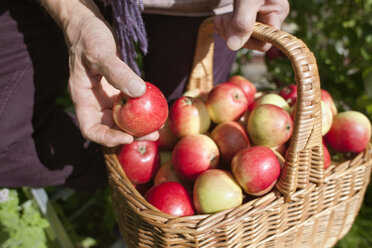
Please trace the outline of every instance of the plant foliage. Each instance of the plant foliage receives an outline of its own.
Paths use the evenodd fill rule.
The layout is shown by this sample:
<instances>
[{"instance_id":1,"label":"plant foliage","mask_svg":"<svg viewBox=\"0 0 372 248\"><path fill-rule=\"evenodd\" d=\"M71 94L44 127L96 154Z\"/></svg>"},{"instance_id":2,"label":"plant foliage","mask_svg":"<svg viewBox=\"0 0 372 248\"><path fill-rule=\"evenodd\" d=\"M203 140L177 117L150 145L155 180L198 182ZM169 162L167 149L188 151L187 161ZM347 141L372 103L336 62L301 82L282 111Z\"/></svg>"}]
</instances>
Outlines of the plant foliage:
<instances>
[{"instance_id":1,"label":"plant foliage","mask_svg":"<svg viewBox=\"0 0 372 248\"><path fill-rule=\"evenodd\" d=\"M296 1L290 0L291 12L286 21L291 27L295 27L292 31L294 35L304 41L314 54L317 61L322 88L328 90L336 100L336 103L341 111L351 109L360 111L366 114L372 119L372 0L365 0L343 1L339 0L325 1L316 0L302 1ZM289 84L294 82L294 78L293 71L288 59L282 58L268 63L271 74L284 85Z\"/></svg>"},{"instance_id":2,"label":"plant foliage","mask_svg":"<svg viewBox=\"0 0 372 248\"><path fill-rule=\"evenodd\" d=\"M3 248L47 248L47 238L44 229L49 226L48 222L41 216L37 208L35 208L31 200L27 200L21 204L16 190L2 189L0 192L0 247Z\"/></svg>"}]
</instances>

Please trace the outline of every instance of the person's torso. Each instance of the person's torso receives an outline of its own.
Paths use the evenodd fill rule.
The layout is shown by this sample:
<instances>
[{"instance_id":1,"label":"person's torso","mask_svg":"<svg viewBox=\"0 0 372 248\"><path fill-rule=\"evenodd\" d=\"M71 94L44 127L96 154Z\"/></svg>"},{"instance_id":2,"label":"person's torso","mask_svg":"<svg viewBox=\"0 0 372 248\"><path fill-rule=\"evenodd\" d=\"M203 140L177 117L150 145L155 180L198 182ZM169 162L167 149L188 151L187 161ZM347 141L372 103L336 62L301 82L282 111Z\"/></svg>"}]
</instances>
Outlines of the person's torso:
<instances>
[{"instance_id":1,"label":"person's torso","mask_svg":"<svg viewBox=\"0 0 372 248\"><path fill-rule=\"evenodd\" d=\"M233 0L143 0L144 8L144 13L159 14L171 15L184 16L204 16L219 15L227 13L232 12L233 8Z\"/></svg>"}]
</instances>

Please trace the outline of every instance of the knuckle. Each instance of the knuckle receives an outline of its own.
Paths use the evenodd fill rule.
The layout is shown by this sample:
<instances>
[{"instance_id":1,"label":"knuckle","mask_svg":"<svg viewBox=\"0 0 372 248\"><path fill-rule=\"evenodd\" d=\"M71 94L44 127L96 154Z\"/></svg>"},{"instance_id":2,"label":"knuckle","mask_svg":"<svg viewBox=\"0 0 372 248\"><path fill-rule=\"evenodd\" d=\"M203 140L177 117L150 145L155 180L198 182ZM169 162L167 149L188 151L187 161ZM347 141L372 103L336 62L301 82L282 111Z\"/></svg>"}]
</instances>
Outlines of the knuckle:
<instances>
[{"instance_id":1,"label":"knuckle","mask_svg":"<svg viewBox=\"0 0 372 248\"><path fill-rule=\"evenodd\" d=\"M251 31L252 24L249 20L248 18L240 17L238 18L236 18L233 26L234 30L238 32L239 33L246 33Z\"/></svg>"},{"instance_id":2,"label":"knuckle","mask_svg":"<svg viewBox=\"0 0 372 248\"><path fill-rule=\"evenodd\" d=\"M101 48L104 47L103 44L103 42L99 39L94 39L87 41L87 44L85 44L85 50L84 55L87 61L93 64L99 63L100 62L103 56L103 51L105 51Z\"/></svg>"},{"instance_id":3,"label":"knuckle","mask_svg":"<svg viewBox=\"0 0 372 248\"><path fill-rule=\"evenodd\" d=\"M81 128L81 130L80 130L82 135L84 139L90 140L90 137L88 129L87 131L86 128Z\"/></svg>"}]
</instances>

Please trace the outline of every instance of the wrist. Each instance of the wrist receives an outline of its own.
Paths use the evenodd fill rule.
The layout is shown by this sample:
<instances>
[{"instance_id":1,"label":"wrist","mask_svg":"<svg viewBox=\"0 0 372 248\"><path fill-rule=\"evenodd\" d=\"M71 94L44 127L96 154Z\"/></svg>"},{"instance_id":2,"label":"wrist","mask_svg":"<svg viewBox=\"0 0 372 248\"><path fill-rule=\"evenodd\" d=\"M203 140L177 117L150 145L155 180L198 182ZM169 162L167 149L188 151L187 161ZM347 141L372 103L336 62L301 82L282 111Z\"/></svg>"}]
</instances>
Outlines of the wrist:
<instances>
[{"instance_id":1,"label":"wrist","mask_svg":"<svg viewBox=\"0 0 372 248\"><path fill-rule=\"evenodd\" d=\"M103 18L98 8L95 4L93 0L39 0L44 7L47 11L61 28L65 34L66 42L70 44L78 38L81 27L85 25L90 19L95 18Z\"/></svg>"}]
</instances>

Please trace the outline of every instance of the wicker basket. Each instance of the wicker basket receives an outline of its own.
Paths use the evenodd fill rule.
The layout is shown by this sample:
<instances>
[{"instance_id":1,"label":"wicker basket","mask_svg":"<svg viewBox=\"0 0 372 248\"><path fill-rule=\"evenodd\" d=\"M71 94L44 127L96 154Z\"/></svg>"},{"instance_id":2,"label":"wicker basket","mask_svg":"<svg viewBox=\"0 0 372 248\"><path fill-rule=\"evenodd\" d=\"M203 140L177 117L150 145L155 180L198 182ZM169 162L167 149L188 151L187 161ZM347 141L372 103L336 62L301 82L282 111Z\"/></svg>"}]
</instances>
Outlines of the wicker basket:
<instances>
[{"instance_id":1,"label":"wicker basket","mask_svg":"<svg viewBox=\"0 0 372 248\"><path fill-rule=\"evenodd\" d=\"M247 202L240 206L213 214L207 214L184 217L175 217L158 211L141 196L128 179L122 169L113 149L104 149L114 210L121 232L129 247L277 247L331 247L349 231L361 206L366 188L369 182L372 162L372 145L368 146L366 150L353 158L337 165L333 163L327 170L323 170L323 157L321 129L320 85L316 61L313 55L302 41L286 33L265 25L258 23L254 26L253 37L270 43L282 50L292 62L298 88L298 95L293 134L280 179L276 185L276 189L266 195ZM188 85L189 89L195 88L212 89L213 36L213 19L207 19L200 27L193 68Z\"/></svg>"}]
</instances>

